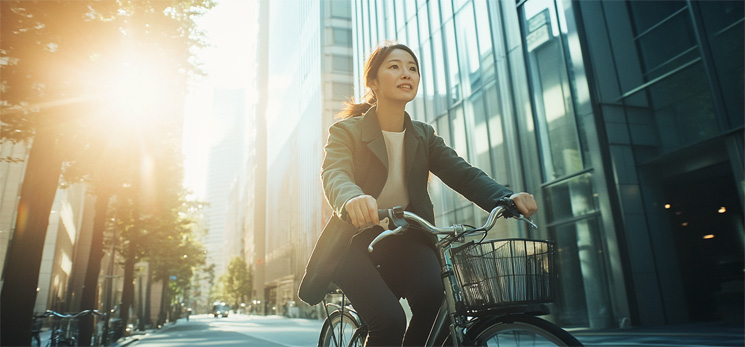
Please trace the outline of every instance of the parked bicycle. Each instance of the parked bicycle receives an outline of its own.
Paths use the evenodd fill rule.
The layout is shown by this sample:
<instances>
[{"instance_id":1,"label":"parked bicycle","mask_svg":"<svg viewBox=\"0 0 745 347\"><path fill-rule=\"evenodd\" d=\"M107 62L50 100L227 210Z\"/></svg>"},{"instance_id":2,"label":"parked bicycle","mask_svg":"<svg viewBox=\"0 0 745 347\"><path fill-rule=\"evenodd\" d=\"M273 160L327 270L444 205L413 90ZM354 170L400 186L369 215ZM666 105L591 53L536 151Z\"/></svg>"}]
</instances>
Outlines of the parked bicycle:
<instances>
[{"instance_id":1,"label":"parked bicycle","mask_svg":"<svg viewBox=\"0 0 745 347\"><path fill-rule=\"evenodd\" d=\"M442 268L442 278L446 295L430 334L426 346L433 346L437 337L448 334L447 343L456 346L581 346L580 342L569 333L553 323L538 317L550 313L546 304L553 300L554 264L554 246L552 242L522 239L485 240L486 235L499 218L515 218L525 221L535 229L536 225L521 216L511 199L504 199L493 209L482 228L459 224L442 228L434 226L422 218L399 207L379 211L380 219L388 223L388 228L375 238L368 247L370 253L379 241L392 235L399 235L407 229L410 222L438 236L437 248ZM318 346L362 346L367 335L367 326L341 292L337 291L341 296L340 304L323 301L327 317L323 324ZM466 237L480 235L482 239L467 241Z\"/></svg>"},{"instance_id":2,"label":"parked bicycle","mask_svg":"<svg viewBox=\"0 0 745 347\"><path fill-rule=\"evenodd\" d=\"M48 309L44 314L40 315L34 317L34 323L32 329L33 339L41 346L40 333L42 324L41 320L52 317L51 336L47 344L48 347L69 346L78 346L79 336L79 318L88 315L101 316L100 312L96 310L85 310L75 314L62 314Z\"/></svg>"}]
</instances>

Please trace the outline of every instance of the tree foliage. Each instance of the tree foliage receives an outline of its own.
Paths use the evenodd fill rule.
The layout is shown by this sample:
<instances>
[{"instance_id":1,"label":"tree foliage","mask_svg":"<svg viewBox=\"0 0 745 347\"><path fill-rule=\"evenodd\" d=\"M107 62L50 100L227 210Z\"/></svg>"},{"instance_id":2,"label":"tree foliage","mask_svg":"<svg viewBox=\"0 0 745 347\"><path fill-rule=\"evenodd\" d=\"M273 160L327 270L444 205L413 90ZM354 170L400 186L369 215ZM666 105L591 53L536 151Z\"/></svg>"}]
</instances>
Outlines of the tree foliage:
<instances>
[{"instance_id":1,"label":"tree foliage","mask_svg":"<svg viewBox=\"0 0 745 347\"><path fill-rule=\"evenodd\" d=\"M193 20L214 6L213 0L142 1L137 0L99 1L0 1L0 141L29 141L31 148L20 198L18 221L8 253L2 299L1 335L3 344L26 344L30 335L29 321L16 318L32 315L39 263L51 205L61 172L70 181L88 181L97 192L104 190L116 196L118 229L123 239L120 245L130 261L125 269L125 277L131 274L132 261L147 254L142 240L147 234L179 224L164 217L175 202L164 202L169 198L179 197L180 187L168 186L169 194L156 197L151 174L155 170L177 173L180 169L178 151L183 100L189 77L200 72L191 54L193 49L205 44ZM125 304L133 290L125 287ZM180 181L181 174L174 174L171 179ZM28 266L32 271L15 271Z\"/></svg>"},{"instance_id":2,"label":"tree foliage","mask_svg":"<svg viewBox=\"0 0 745 347\"><path fill-rule=\"evenodd\" d=\"M251 268L250 268L242 257L234 257L230 262L227 269L227 272L221 276L221 288L223 297L231 302L234 307L239 307L241 303L247 303L250 299L253 283L253 276Z\"/></svg>"}]
</instances>

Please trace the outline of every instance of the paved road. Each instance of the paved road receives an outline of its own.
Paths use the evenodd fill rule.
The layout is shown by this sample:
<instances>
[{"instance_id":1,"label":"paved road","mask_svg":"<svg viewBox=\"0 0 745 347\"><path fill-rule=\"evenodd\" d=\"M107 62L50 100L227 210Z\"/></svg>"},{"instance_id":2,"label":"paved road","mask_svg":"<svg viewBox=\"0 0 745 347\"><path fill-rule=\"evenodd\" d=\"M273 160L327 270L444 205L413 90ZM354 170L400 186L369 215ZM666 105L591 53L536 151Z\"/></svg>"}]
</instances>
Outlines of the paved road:
<instances>
[{"instance_id":1,"label":"paved road","mask_svg":"<svg viewBox=\"0 0 745 347\"><path fill-rule=\"evenodd\" d=\"M232 315L227 318L215 318L205 315L194 315L188 323L182 318L175 324L169 324L163 329L140 337L132 346L141 347L194 346L263 346L269 347L280 346L316 346L322 322L317 320L299 319L289 319L277 316L256 316Z\"/></svg>"},{"instance_id":2,"label":"paved road","mask_svg":"<svg viewBox=\"0 0 745 347\"><path fill-rule=\"evenodd\" d=\"M279 316L255 316L233 315L227 318L215 318L205 315L196 315L187 323L183 318L174 324L170 323L160 330L150 331L144 335L136 335L120 340L119 346L125 345L132 347L211 346L260 346L264 347L291 346L316 346L322 322L317 320L291 319ZM625 346L649 346L653 347L670 346L702 347L721 346L745 346L745 333L742 324L697 323L651 328L618 329L600 330L571 330L581 342L590 347Z\"/></svg>"}]
</instances>

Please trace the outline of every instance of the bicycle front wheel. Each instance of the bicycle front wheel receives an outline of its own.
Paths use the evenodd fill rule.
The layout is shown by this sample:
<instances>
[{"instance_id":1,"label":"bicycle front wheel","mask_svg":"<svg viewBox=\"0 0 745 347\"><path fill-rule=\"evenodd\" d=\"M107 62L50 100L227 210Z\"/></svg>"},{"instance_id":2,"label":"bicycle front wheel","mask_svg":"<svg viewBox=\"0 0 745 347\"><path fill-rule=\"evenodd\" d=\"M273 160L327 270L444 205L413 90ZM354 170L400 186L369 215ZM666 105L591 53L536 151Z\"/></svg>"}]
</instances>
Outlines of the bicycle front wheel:
<instances>
[{"instance_id":1,"label":"bicycle front wheel","mask_svg":"<svg viewBox=\"0 0 745 347\"><path fill-rule=\"evenodd\" d=\"M474 340L476 346L583 346L578 340L566 331L552 323L537 317L523 314L506 315L494 320L491 324L478 331L473 332Z\"/></svg>"},{"instance_id":2,"label":"bicycle front wheel","mask_svg":"<svg viewBox=\"0 0 745 347\"><path fill-rule=\"evenodd\" d=\"M335 347L350 346L359 347L363 346L366 338L367 332L357 318L352 315L348 312L341 313L340 311L334 311L324 322L318 344L319 347Z\"/></svg>"}]
</instances>

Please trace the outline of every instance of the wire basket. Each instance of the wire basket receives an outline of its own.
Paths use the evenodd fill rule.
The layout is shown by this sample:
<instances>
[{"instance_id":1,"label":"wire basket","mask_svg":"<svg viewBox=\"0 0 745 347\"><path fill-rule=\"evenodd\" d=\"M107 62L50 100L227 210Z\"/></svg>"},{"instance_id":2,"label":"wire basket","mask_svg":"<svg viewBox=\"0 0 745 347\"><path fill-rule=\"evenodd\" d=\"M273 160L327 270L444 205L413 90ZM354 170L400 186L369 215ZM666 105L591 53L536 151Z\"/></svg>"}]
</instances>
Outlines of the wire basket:
<instances>
[{"instance_id":1,"label":"wire basket","mask_svg":"<svg viewBox=\"0 0 745 347\"><path fill-rule=\"evenodd\" d=\"M470 312L476 312L502 308L510 306L550 302L553 298L552 282L554 255L554 246L551 242L520 239L504 239L472 244L453 250L453 259L455 276L463 294L465 309Z\"/></svg>"}]
</instances>

